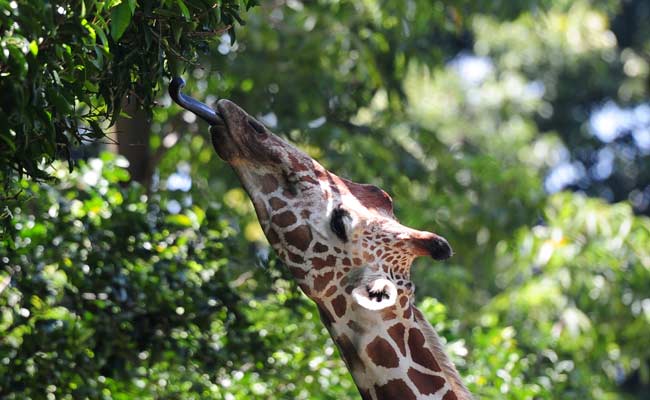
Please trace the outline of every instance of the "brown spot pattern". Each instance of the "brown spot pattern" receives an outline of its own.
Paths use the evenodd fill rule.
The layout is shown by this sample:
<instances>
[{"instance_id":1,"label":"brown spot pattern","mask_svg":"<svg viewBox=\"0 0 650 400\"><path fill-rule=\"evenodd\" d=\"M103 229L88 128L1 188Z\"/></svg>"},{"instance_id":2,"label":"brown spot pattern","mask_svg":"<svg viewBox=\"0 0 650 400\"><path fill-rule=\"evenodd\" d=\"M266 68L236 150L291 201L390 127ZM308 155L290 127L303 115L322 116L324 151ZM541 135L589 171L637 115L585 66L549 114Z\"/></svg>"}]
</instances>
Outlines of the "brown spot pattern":
<instances>
[{"instance_id":1,"label":"brown spot pattern","mask_svg":"<svg viewBox=\"0 0 650 400\"><path fill-rule=\"evenodd\" d=\"M336 263L336 257L332 255L330 255L325 259L323 259L318 257L314 257L310 259L310 261L315 269L320 269L326 267L333 267Z\"/></svg>"},{"instance_id":2,"label":"brown spot pattern","mask_svg":"<svg viewBox=\"0 0 650 400\"><path fill-rule=\"evenodd\" d=\"M320 316L322 322L328 327L332 325L334 321L334 319L329 311L321 302L317 301L316 301Z\"/></svg>"},{"instance_id":3,"label":"brown spot pattern","mask_svg":"<svg viewBox=\"0 0 650 400\"><path fill-rule=\"evenodd\" d=\"M275 245L280 243L280 239L275 229L268 229L266 236L268 240L271 245Z\"/></svg>"},{"instance_id":4,"label":"brown spot pattern","mask_svg":"<svg viewBox=\"0 0 650 400\"><path fill-rule=\"evenodd\" d=\"M307 272L303 270L304 269L298 267L294 267L290 266L289 269L296 279L300 280L304 279L307 274Z\"/></svg>"},{"instance_id":5,"label":"brown spot pattern","mask_svg":"<svg viewBox=\"0 0 650 400\"><path fill-rule=\"evenodd\" d=\"M337 286L335 285L333 285L329 287L324 294L325 297L329 297L333 295L337 290Z\"/></svg>"},{"instance_id":6,"label":"brown spot pattern","mask_svg":"<svg viewBox=\"0 0 650 400\"><path fill-rule=\"evenodd\" d=\"M422 395L426 395L435 393L444 387L445 381L443 377L423 373L412 368L409 368L407 375L415 385Z\"/></svg>"},{"instance_id":7,"label":"brown spot pattern","mask_svg":"<svg viewBox=\"0 0 650 400\"><path fill-rule=\"evenodd\" d=\"M340 295L338 296L332 300L332 304L335 314L340 318L345 314L347 303L345 297L346 296Z\"/></svg>"},{"instance_id":8,"label":"brown spot pattern","mask_svg":"<svg viewBox=\"0 0 650 400\"><path fill-rule=\"evenodd\" d=\"M283 228L292 225L297 222L297 219L293 212L289 211L286 211L279 214L275 214L271 219L272 223L278 226Z\"/></svg>"},{"instance_id":9,"label":"brown spot pattern","mask_svg":"<svg viewBox=\"0 0 650 400\"><path fill-rule=\"evenodd\" d=\"M303 251L307 250L312 239L312 235L311 230L308 226L304 225L298 227L291 231L285 233L284 236L286 241L290 244Z\"/></svg>"},{"instance_id":10,"label":"brown spot pattern","mask_svg":"<svg viewBox=\"0 0 650 400\"><path fill-rule=\"evenodd\" d=\"M348 327L352 330L357 333L362 333L364 332L363 327L353 320L349 320L347 324Z\"/></svg>"},{"instance_id":11,"label":"brown spot pattern","mask_svg":"<svg viewBox=\"0 0 650 400\"><path fill-rule=\"evenodd\" d=\"M319 253L327 252L329 249L329 247L319 242L316 242L313 247L313 251Z\"/></svg>"},{"instance_id":12,"label":"brown spot pattern","mask_svg":"<svg viewBox=\"0 0 650 400\"><path fill-rule=\"evenodd\" d=\"M286 189L284 190L283 190L282 194L285 198L292 199L296 197L296 194L297 192L287 189Z\"/></svg>"},{"instance_id":13,"label":"brown spot pattern","mask_svg":"<svg viewBox=\"0 0 650 400\"><path fill-rule=\"evenodd\" d=\"M300 255L294 253L288 250L287 255L288 260L294 263L299 264L303 264L304 262L304 258Z\"/></svg>"},{"instance_id":14,"label":"brown spot pattern","mask_svg":"<svg viewBox=\"0 0 650 400\"><path fill-rule=\"evenodd\" d=\"M305 171L309 170L308 166L306 165L295 157L295 155L291 154L289 154L289 158L291 162L292 170L297 171Z\"/></svg>"},{"instance_id":15,"label":"brown spot pattern","mask_svg":"<svg viewBox=\"0 0 650 400\"><path fill-rule=\"evenodd\" d=\"M425 343L425 339L422 333L415 328L410 328L409 333L408 344L413 361L421 365L429 368L435 371L441 371L439 366L430 350L424 347Z\"/></svg>"},{"instance_id":16,"label":"brown spot pattern","mask_svg":"<svg viewBox=\"0 0 650 400\"><path fill-rule=\"evenodd\" d=\"M392 310L387 308L387 309L382 310L382 314L381 315L383 320L386 321L393 319L395 319L397 316Z\"/></svg>"},{"instance_id":17,"label":"brown spot pattern","mask_svg":"<svg viewBox=\"0 0 650 400\"><path fill-rule=\"evenodd\" d=\"M375 389L376 395L378 400L416 400L416 396L404 381L397 379L388 381L385 385L379 386L375 384Z\"/></svg>"},{"instance_id":18,"label":"brown spot pattern","mask_svg":"<svg viewBox=\"0 0 650 400\"><path fill-rule=\"evenodd\" d=\"M276 178L271 174L267 174L262 177L261 190L264 194L267 194L273 192L278 186L278 182Z\"/></svg>"},{"instance_id":19,"label":"brown spot pattern","mask_svg":"<svg viewBox=\"0 0 650 400\"><path fill-rule=\"evenodd\" d=\"M270 199L269 202L270 205L273 210L278 210L286 206L288 204L287 203L280 199L276 197L274 197Z\"/></svg>"},{"instance_id":20,"label":"brown spot pattern","mask_svg":"<svg viewBox=\"0 0 650 400\"><path fill-rule=\"evenodd\" d=\"M319 184L320 183L316 180L308 176L305 176L301 178L301 181L304 182L309 183L315 185Z\"/></svg>"},{"instance_id":21,"label":"brown spot pattern","mask_svg":"<svg viewBox=\"0 0 650 400\"><path fill-rule=\"evenodd\" d=\"M456 395L452 390L448 390L443 397L443 400L457 400L457 396Z\"/></svg>"},{"instance_id":22,"label":"brown spot pattern","mask_svg":"<svg viewBox=\"0 0 650 400\"><path fill-rule=\"evenodd\" d=\"M399 348L399 349L403 356L406 356L405 340L404 339L405 332L405 328L403 324L399 323L390 327L387 331L388 333Z\"/></svg>"},{"instance_id":23,"label":"brown spot pattern","mask_svg":"<svg viewBox=\"0 0 650 400\"><path fill-rule=\"evenodd\" d=\"M415 308L414 308L413 312L414 312L415 317L417 321L425 321L425 319L423 315L419 309Z\"/></svg>"},{"instance_id":24,"label":"brown spot pattern","mask_svg":"<svg viewBox=\"0 0 650 400\"><path fill-rule=\"evenodd\" d=\"M380 337L377 337L366 346L366 352L370 358L376 365L388 368L396 368L399 364L399 359L395 351L389 342Z\"/></svg>"},{"instance_id":25,"label":"brown spot pattern","mask_svg":"<svg viewBox=\"0 0 650 400\"><path fill-rule=\"evenodd\" d=\"M320 275L319 275L315 277L313 287L314 285L314 290L318 292L322 291L332 279L334 275L334 271L330 271Z\"/></svg>"},{"instance_id":26,"label":"brown spot pattern","mask_svg":"<svg viewBox=\"0 0 650 400\"><path fill-rule=\"evenodd\" d=\"M342 357L348 366L348 370L352 371L363 367L363 363L359 356L355 347L347 336L343 335L339 335L335 340L335 342L339 348L341 353Z\"/></svg>"},{"instance_id":27,"label":"brown spot pattern","mask_svg":"<svg viewBox=\"0 0 650 400\"><path fill-rule=\"evenodd\" d=\"M372 400L372 398L369 390L368 389L364 389L358 388L359 391L361 396L362 400Z\"/></svg>"}]
</instances>

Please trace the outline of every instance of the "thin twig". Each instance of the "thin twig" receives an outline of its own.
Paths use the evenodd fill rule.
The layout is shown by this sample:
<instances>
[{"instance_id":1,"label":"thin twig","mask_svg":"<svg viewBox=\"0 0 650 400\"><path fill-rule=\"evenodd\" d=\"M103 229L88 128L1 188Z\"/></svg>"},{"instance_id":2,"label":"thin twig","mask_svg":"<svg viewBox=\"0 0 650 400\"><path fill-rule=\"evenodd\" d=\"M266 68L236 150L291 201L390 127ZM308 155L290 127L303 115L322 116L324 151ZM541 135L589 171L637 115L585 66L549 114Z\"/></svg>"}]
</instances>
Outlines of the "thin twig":
<instances>
[{"instance_id":1,"label":"thin twig","mask_svg":"<svg viewBox=\"0 0 650 400\"><path fill-rule=\"evenodd\" d=\"M203 32L191 32L187 33L187 36L194 37L207 37L220 35L226 32L232 28L232 27L231 23L223 28L215 30Z\"/></svg>"},{"instance_id":2,"label":"thin twig","mask_svg":"<svg viewBox=\"0 0 650 400\"><path fill-rule=\"evenodd\" d=\"M0 197L0 201L16 200L23 191L23 189L19 189L19 191L12 195L4 197Z\"/></svg>"}]
</instances>

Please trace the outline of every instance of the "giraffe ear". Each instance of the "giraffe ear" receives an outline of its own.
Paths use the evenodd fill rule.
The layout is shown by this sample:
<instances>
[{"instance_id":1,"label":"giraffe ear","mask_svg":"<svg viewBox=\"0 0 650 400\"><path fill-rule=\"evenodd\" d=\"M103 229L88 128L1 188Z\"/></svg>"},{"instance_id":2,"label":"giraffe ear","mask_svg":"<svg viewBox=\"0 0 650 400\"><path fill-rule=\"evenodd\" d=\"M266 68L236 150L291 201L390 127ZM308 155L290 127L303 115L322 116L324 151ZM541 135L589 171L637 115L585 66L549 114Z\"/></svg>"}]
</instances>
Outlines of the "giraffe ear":
<instances>
[{"instance_id":1,"label":"giraffe ear","mask_svg":"<svg viewBox=\"0 0 650 400\"><path fill-rule=\"evenodd\" d=\"M394 305L397 298L397 289L393 282L383 278L378 278L364 285L356 287L352 292L352 296L355 302L361 306L369 310L380 310Z\"/></svg>"}]
</instances>

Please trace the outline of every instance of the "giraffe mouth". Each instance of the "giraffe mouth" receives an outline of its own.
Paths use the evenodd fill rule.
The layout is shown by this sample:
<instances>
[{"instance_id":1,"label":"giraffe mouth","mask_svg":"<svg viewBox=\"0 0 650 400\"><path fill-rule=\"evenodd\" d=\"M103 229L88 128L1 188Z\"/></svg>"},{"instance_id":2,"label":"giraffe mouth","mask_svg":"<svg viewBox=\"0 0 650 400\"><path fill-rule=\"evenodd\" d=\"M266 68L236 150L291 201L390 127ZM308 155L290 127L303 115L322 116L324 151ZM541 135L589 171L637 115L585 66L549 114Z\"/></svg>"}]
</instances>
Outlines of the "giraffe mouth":
<instances>
[{"instance_id":1,"label":"giraffe mouth","mask_svg":"<svg viewBox=\"0 0 650 400\"><path fill-rule=\"evenodd\" d=\"M232 135L227 120L219 110L219 103L217 103L217 110L215 114L220 116L217 123L211 125L210 130L211 137L213 146L216 152L224 161L228 161L235 152L232 147L227 144L232 141Z\"/></svg>"},{"instance_id":2,"label":"giraffe mouth","mask_svg":"<svg viewBox=\"0 0 650 400\"><path fill-rule=\"evenodd\" d=\"M217 102L216 110L180 92L185 85L185 81L179 77L174 77L170 83L169 88L169 95L180 106L192 112L210 124L210 131L214 148L218 155L225 161L233 165L234 159L244 159L254 162L279 162L278 154L269 148L267 139L274 138L271 142L282 142L262 124L237 105L226 99L222 99Z\"/></svg>"},{"instance_id":3,"label":"giraffe mouth","mask_svg":"<svg viewBox=\"0 0 650 400\"><path fill-rule=\"evenodd\" d=\"M232 164L234 160L245 160L256 163L279 163L278 154L268 145L272 143L278 144L276 138L265 126L232 101L225 99L217 101L215 114L220 116L210 128L213 145L218 155L227 162Z\"/></svg>"}]
</instances>

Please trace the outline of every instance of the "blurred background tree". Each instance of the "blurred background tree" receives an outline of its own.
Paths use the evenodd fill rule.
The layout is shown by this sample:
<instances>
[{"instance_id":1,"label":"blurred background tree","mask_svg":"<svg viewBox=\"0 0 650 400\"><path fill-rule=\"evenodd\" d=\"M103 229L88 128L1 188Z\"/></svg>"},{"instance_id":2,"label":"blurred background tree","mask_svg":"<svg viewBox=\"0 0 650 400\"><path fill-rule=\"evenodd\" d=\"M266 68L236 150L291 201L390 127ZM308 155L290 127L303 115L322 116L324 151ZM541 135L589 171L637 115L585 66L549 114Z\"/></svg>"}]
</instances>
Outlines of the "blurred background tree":
<instances>
[{"instance_id":1,"label":"blurred background tree","mask_svg":"<svg viewBox=\"0 0 650 400\"><path fill-rule=\"evenodd\" d=\"M457 254L444 265L421 260L413 269L419 305L447 342L449 351L477 398L646 398L650 390L650 228L649 213L650 89L650 7L645 0L491 2L453 1L353 2L288 0L265 2L246 13L247 24L235 41L226 33L206 38L207 50L192 64L181 62L145 83L156 88L167 85L162 75L185 68L189 93L209 103L227 96L341 176L382 186L394 196L397 216L408 226L438 231L450 240ZM133 139L146 146L119 147L117 156L99 152L98 146L73 147L70 157L79 159L80 167L71 173L58 161L46 171L58 180L45 184L9 179L8 193L22 192L21 201L4 201L12 230L0 247L0 395L9 398L123 398L346 398L358 395L312 305L299 293L266 245L251 207L236 178L213 153L204 124L160 94L148 131ZM193 17L200 15L188 2L160 2L183 24L185 3ZM155 160L136 177L134 166L145 153ZM136 54L145 48L134 40L123 45ZM132 72L127 85L143 85L142 76ZM34 86L56 82L45 78Z\"/></svg>"}]
</instances>

